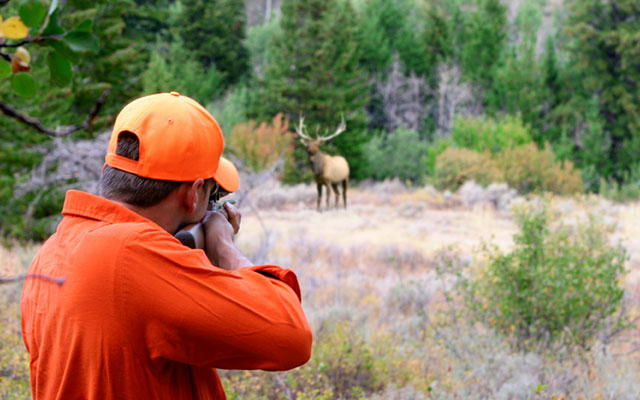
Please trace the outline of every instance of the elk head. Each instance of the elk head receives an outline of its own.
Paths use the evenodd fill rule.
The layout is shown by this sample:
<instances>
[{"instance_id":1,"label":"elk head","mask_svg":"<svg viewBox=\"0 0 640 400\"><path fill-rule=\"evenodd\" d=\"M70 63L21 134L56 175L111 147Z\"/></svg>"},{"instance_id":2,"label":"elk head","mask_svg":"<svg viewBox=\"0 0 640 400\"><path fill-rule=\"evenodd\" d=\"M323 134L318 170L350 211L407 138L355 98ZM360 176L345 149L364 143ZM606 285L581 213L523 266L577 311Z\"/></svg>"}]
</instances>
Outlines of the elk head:
<instances>
[{"instance_id":1,"label":"elk head","mask_svg":"<svg viewBox=\"0 0 640 400\"><path fill-rule=\"evenodd\" d=\"M346 129L346 124L343 115L341 119L341 122L332 134L328 134L326 129L324 135L318 135L318 129L316 129L315 138L310 137L306 132L306 129L304 125L304 117L300 116L299 122L295 129L307 151L310 161L313 163L318 154L322 154L320 150L320 145L325 142L343 133Z\"/></svg>"}]
</instances>

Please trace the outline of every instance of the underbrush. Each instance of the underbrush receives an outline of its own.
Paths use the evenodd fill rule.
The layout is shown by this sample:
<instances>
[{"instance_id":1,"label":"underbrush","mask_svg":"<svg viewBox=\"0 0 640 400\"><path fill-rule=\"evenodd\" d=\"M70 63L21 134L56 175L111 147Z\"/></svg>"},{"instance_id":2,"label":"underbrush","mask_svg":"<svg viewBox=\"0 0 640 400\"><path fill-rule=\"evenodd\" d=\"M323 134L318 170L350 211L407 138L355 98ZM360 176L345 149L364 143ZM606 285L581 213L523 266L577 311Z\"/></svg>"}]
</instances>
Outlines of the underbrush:
<instances>
[{"instance_id":1,"label":"underbrush","mask_svg":"<svg viewBox=\"0 0 640 400\"><path fill-rule=\"evenodd\" d=\"M29 359L22 340L20 317L20 306L21 284L16 282L0 286L0 399L9 399L14 400L31 398L29 375ZM30 247L23 248L16 245L11 251L0 247L0 277L17 275L26 271L31 258L34 253L34 249Z\"/></svg>"},{"instance_id":2,"label":"underbrush","mask_svg":"<svg viewBox=\"0 0 640 400\"><path fill-rule=\"evenodd\" d=\"M640 371L632 343L624 342L622 335L611 335L612 317L620 314L622 304L632 313L637 312L639 303L631 291L619 287L621 249L609 244L606 225L588 221L560 229L555 218L562 216L549 209L548 220L542 220L542 214L531 214L523 220L521 244L537 244L530 247L515 247L509 252L481 252L466 254L455 248L444 249L435 256L425 256L420 250L406 245L389 243L375 248L362 244L348 246L332 240L313 240L302 234L268 239L245 252L275 264L294 267L300 281L303 305L314 334L312 357L307 364L291 371L279 372L249 371L219 371L229 399L288 399L309 400L348 399L393 400L452 399L640 399ZM0 399L25 399L30 397L27 354L20 338L19 285L0 285ZM552 346L520 345L526 337L520 335L526 327L544 327L547 314L527 315L526 310L544 310L543 304L555 307L557 312L553 327L564 325L572 332L586 334L583 346L572 336L555 335ZM593 300L594 307L609 294L614 313L604 312L588 332L568 318L584 318L579 302L561 303L563 292L571 299ZM537 284L528 286L525 302L507 290L510 276ZM17 247L1 254L3 258L17 260L18 272L27 268L29 257L18 256L20 252L32 254ZM549 263L526 264L536 249L547 249L545 256ZM635 332L626 325L617 327L633 336ZM469 303L468 291L473 289L476 302Z\"/></svg>"}]
</instances>

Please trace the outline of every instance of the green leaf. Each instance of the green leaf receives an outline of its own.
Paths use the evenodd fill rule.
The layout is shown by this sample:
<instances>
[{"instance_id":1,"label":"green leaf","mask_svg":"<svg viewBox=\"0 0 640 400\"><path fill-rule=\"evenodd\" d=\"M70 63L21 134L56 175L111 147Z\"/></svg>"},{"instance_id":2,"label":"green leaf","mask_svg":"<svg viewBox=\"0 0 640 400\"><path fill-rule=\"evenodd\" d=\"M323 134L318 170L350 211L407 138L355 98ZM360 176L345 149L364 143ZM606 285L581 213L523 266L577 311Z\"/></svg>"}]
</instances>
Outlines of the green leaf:
<instances>
[{"instance_id":1,"label":"green leaf","mask_svg":"<svg viewBox=\"0 0 640 400\"><path fill-rule=\"evenodd\" d=\"M19 10L19 15L23 22L29 27L34 28L39 27L42 23L46 15L46 10L44 5L41 1L37 0L30 0L23 4L22 4Z\"/></svg>"},{"instance_id":2,"label":"green leaf","mask_svg":"<svg viewBox=\"0 0 640 400\"><path fill-rule=\"evenodd\" d=\"M9 76L9 74L10 76L12 71L11 68L10 63L3 59L0 59L0 78L4 78Z\"/></svg>"},{"instance_id":3,"label":"green leaf","mask_svg":"<svg viewBox=\"0 0 640 400\"><path fill-rule=\"evenodd\" d=\"M46 27L42 33L42 36L62 35L66 31L60 26L58 18L58 10L56 9L50 14L48 23Z\"/></svg>"},{"instance_id":4,"label":"green leaf","mask_svg":"<svg viewBox=\"0 0 640 400\"><path fill-rule=\"evenodd\" d=\"M48 54L47 61L50 70L51 76L52 81L53 81L60 86L64 86L71 82L73 75L72 66L69 60L68 60L63 56L54 51L53 51Z\"/></svg>"},{"instance_id":5,"label":"green leaf","mask_svg":"<svg viewBox=\"0 0 640 400\"><path fill-rule=\"evenodd\" d=\"M63 39L63 40L72 50L77 51L82 51L97 52L99 49L99 45L98 38L90 32L80 31L74 31L67 34Z\"/></svg>"},{"instance_id":6,"label":"green leaf","mask_svg":"<svg viewBox=\"0 0 640 400\"><path fill-rule=\"evenodd\" d=\"M58 10L59 2L59 0L53 0L48 11L47 15L50 16L55 12Z\"/></svg>"},{"instance_id":7,"label":"green leaf","mask_svg":"<svg viewBox=\"0 0 640 400\"><path fill-rule=\"evenodd\" d=\"M29 73L21 72L14 75L12 79L12 86L15 92L20 96L28 98L34 96L37 90L37 84L34 78Z\"/></svg>"},{"instance_id":8,"label":"green leaf","mask_svg":"<svg viewBox=\"0 0 640 400\"><path fill-rule=\"evenodd\" d=\"M52 48L56 50L56 52L63 56L67 59L73 64L78 63L80 58L79 54L73 51L64 41L58 40L49 40L45 42L45 43Z\"/></svg>"},{"instance_id":9,"label":"green leaf","mask_svg":"<svg viewBox=\"0 0 640 400\"><path fill-rule=\"evenodd\" d=\"M75 27L74 31L83 32L91 32L92 30L93 25L93 21L90 19L85 19Z\"/></svg>"}]
</instances>

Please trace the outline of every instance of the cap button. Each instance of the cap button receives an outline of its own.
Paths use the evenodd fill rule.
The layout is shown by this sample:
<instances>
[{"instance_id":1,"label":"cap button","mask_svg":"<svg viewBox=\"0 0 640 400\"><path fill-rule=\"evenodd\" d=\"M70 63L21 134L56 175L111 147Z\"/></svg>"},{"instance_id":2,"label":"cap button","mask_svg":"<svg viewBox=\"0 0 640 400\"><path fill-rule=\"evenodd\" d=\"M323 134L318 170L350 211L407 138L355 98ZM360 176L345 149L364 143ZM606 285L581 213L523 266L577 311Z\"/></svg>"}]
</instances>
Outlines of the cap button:
<instances>
[{"instance_id":1,"label":"cap button","mask_svg":"<svg viewBox=\"0 0 640 400\"><path fill-rule=\"evenodd\" d=\"M175 91L171 91L173 92L170 92L170 95L177 97L181 96L180 95L180 93Z\"/></svg>"}]
</instances>

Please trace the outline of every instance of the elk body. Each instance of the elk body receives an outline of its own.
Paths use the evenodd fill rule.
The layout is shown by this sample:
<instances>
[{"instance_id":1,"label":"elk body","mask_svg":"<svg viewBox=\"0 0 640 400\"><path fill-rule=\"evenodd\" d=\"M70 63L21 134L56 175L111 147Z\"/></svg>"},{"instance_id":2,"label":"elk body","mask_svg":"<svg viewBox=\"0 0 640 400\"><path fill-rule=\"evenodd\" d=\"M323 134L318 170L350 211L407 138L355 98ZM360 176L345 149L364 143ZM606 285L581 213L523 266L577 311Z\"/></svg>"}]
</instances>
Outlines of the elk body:
<instances>
[{"instance_id":1,"label":"elk body","mask_svg":"<svg viewBox=\"0 0 640 400\"><path fill-rule=\"evenodd\" d=\"M320 144L333 138L345 131L346 125L343 118L341 123L333 134L322 136L316 135L316 138L312 138L305 133L304 122L304 118L301 117L298 125L296 131L307 151L312 170L317 186L317 209L320 210L322 195L322 187L326 185L326 204L328 209L330 206L330 197L332 187L335 194L335 205L338 209L340 192L339 185L342 185L342 194L344 207L346 210L347 204L347 191L349 179L349 167L345 158L341 156L333 156L323 153L320 149Z\"/></svg>"}]
</instances>

